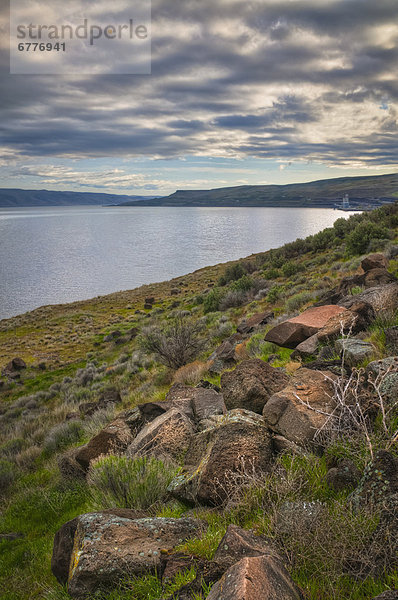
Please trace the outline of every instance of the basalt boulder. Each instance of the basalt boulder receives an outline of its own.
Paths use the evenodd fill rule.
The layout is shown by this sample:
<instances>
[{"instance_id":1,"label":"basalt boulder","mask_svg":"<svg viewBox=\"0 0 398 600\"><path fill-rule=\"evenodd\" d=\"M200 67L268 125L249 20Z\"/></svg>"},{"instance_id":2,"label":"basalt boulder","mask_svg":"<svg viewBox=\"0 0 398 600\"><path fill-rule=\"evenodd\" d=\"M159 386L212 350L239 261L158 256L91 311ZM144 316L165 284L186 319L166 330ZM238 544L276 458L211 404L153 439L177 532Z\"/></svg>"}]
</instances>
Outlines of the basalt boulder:
<instances>
[{"instance_id":1,"label":"basalt boulder","mask_svg":"<svg viewBox=\"0 0 398 600\"><path fill-rule=\"evenodd\" d=\"M160 565L160 552L169 552L179 544L193 536L199 535L203 527L201 523L193 519L149 518L132 519L103 513L92 513L79 516L71 528L76 527L73 537L73 545L70 557L67 585L69 594L75 599L86 599L98 590L112 588L123 579L149 573L154 573ZM61 572L65 572L66 559ZM72 531L69 532L68 541L72 536Z\"/></svg>"},{"instance_id":2,"label":"basalt boulder","mask_svg":"<svg viewBox=\"0 0 398 600\"><path fill-rule=\"evenodd\" d=\"M282 390L273 395L264 406L263 413L265 424L276 433L301 446L305 446L312 441L317 430L324 426L329 414L333 411L335 406L333 381L337 378L332 372L301 368L296 371L288 385Z\"/></svg>"},{"instance_id":3,"label":"basalt boulder","mask_svg":"<svg viewBox=\"0 0 398 600\"><path fill-rule=\"evenodd\" d=\"M108 425L89 441L86 445L79 448L75 456L76 460L86 472L90 467L90 462L102 455L111 454L119 454L125 451L130 443L134 440L129 426L124 420L119 418Z\"/></svg>"},{"instance_id":4,"label":"basalt boulder","mask_svg":"<svg viewBox=\"0 0 398 600\"><path fill-rule=\"evenodd\" d=\"M282 389L287 385L288 381L287 375L278 369L259 359L251 359L242 361L233 371L224 372L221 377L221 389L227 409L242 408L261 414L265 404L273 394Z\"/></svg>"},{"instance_id":5,"label":"basalt boulder","mask_svg":"<svg viewBox=\"0 0 398 600\"><path fill-rule=\"evenodd\" d=\"M170 490L175 497L192 504L220 505L227 499L236 474L242 473L246 469L256 472L263 473L268 471L272 457L272 442L268 429L259 415L243 409L234 409L218 419L218 423L212 427L193 436L185 458L185 472L175 478L170 486Z\"/></svg>"},{"instance_id":6,"label":"basalt boulder","mask_svg":"<svg viewBox=\"0 0 398 600\"><path fill-rule=\"evenodd\" d=\"M126 452L127 456L133 458L141 456L149 456L169 461L176 462L182 457L188 448L192 437L195 431L193 423L185 414L174 408L173 408L145 425L128 447Z\"/></svg>"},{"instance_id":7,"label":"basalt boulder","mask_svg":"<svg viewBox=\"0 0 398 600\"><path fill-rule=\"evenodd\" d=\"M278 559L268 556L259 556L257 557L244 558L227 570L221 579L212 588L209 595L207 596L208 600L299 600L302 598L301 593L288 574L280 558Z\"/></svg>"}]
</instances>

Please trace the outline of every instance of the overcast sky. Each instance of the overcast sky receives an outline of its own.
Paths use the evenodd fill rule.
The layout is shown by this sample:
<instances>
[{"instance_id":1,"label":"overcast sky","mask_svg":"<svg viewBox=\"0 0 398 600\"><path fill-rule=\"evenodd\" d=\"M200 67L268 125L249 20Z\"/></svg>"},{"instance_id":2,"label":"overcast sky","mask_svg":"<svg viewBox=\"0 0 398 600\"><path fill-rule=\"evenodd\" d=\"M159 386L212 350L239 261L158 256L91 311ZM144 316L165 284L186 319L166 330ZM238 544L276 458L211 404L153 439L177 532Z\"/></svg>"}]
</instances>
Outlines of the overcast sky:
<instances>
[{"instance_id":1,"label":"overcast sky","mask_svg":"<svg viewBox=\"0 0 398 600\"><path fill-rule=\"evenodd\" d=\"M5 4L1 26L1 141L0 186L150 195L165 194L180 189L207 188L246 184L287 183L347 175L371 175L397 171L398 156L397 115L398 79L398 1L394 0L152 0L152 73L148 75L9 75L8 11ZM118 9L117 18L128 17L123 0L89 0L99 13ZM74 5L87 5L88 0L74 0Z\"/></svg>"}]
</instances>

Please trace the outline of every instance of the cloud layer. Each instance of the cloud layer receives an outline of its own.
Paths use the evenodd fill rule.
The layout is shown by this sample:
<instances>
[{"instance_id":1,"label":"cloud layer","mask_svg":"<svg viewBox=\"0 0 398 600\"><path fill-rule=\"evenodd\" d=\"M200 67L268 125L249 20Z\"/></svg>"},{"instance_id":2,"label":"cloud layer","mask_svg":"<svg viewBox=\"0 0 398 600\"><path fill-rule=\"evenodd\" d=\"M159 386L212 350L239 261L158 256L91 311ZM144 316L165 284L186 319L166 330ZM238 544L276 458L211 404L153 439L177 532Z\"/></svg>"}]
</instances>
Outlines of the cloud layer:
<instances>
[{"instance_id":1,"label":"cloud layer","mask_svg":"<svg viewBox=\"0 0 398 600\"><path fill-rule=\"evenodd\" d=\"M398 32L398 6L396 0L294 0L199 0L152 0L152 75L72 76L68 77L7 75L8 57L3 47L3 79L0 94L2 110L2 165L13 170L28 166L31 175L40 176L43 158L73 160L105 157L167 159L196 156L245 160L250 157L275 161L283 166L292 161L315 161L329 166L346 168L365 167L394 170L397 166ZM106 172L104 180L124 182L130 175ZM97 2L99 14L108 11L109 3ZM69 171L57 174L67 179L74 167L68 167ZM126 45L126 61L130 48Z\"/></svg>"}]
</instances>

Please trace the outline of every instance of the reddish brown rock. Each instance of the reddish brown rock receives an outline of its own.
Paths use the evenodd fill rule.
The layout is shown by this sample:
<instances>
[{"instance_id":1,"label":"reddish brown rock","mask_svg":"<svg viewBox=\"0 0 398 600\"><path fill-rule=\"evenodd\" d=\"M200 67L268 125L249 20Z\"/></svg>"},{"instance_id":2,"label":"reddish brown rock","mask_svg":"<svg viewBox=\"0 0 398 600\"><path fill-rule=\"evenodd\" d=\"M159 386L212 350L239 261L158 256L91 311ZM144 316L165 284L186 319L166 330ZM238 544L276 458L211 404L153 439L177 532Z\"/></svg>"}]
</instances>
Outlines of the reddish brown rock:
<instances>
[{"instance_id":1,"label":"reddish brown rock","mask_svg":"<svg viewBox=\"0 0 398 600\"><path fill-rule=\"evenodd\" d=\"M85 445L78 450L75 457L77 462L87 471L91 461L102 455L110 453L117 454L126 450L128 446L133 440L133 436L129 427L123 419L117 419L108 425L102 430Z\"/></svg>"},{"instance_id":2,"label":"reddish brown rock","mask_svg":"<svg viewBox=\"0 0 398 600\"><path fill-rule=\"evenodd\" d=\"M225 563L227 560L231 566L243 558L266 555L277 557L275 550L270 546L269 542L265 537L256 535L252 532L241 528L235 525L229 525L226 532L219 545L214 556L215 561Z\"/></svg>"},{"instance_id":3,"label":"reddish brown rock","mask_svg":"<svg viewBox=\"0 0 398 600\"><path fill-rule=\"evenodd\" d=\"M260 556L256 557L244 558L227 570L219 582L213 586L207 599L211 600L301 600L302 596L299 590L293 582L282 563L281 559L276 559L269 556Z\"/></svg>"},{"instance_id":4,"label":"reddish brown rock","mask_svg":"<svg viewBox=\"0 0 398 600\"><path fill-rule=\"evenodd\" d=\"M318 333L319 330L323 328L332 317L343 315L347 311L344 307L332 305L313 307L306 310L296 317L287 320L279 324L268 332L265 337L266 341L271 342L283 347L294 348L308 338Z\"/></svg>"},{"instance_id":5,"label":"reddish brown rock","mask_svg":"<svg viewBox=\"0 0 398 600\"><path fill-rule=\"evenodd\" d=\"M154 573L160 564L160 550L169 552L176 546L191 537L200 534L202 527L201 523L192 519L150 518L132 519L101 513L94 513L78 516L70 560L68 583L68 591L72 598L87 598L98 590L112 588L127 576L134 577L150 572Z\"/></svg>"},{"instance_id":6,"label":"reddish brown rock","mask_svg":"<svg viewBox=\"0 0 398 600\"><path fill-rule=\"evenodd\" d=\"M184 414L175 409L171 409L143 427L143 428L129 446L126 454L132 458L139 456L151 456L165 460L178 461L184 454L188 448L194 432L193 422Z\"/></svg>"},{"instance_id":7,"label":"reddish brown rock","mask_svg":"<svg viewBox=\"0 0 398 600\"><path fill-rule=\"evenodd\" d=\"M272 458L272 447L270 434L262 419L259 415L243 409L235 409L220 417L217 425L193 436L191 443L185 457L186 473L177 477L171 485L170 489L175 497L194 504L220 505L225 501L233 484L234 474L246 469L258 472L267 472Z\"/></svg>"},{"instance_id":8,"label":"reddish brown rock","mask_svg":"<svg viewBox=\"0 0 398 600\"><path fill-rule=\"evenodd\" d=\"M270 397L276 392L281 390L287 385L288 377L282 372L263 361L259 359L250 359L241 362L234 370L223 373L221 377L221 386L222 392L227 409L242 408L261 414L263 407Z\"/></svg>"},{"instance_id":9,"label":"reddish brown rock","mask_svg":"<svg viewBox=\"0 0 398 600\"><path fill-rule=\"evenodd\" d=\"M263 414L266 425L279 434L298 445L303 446L312 441L317 430L325 424L327 417L324 413L330 413L336 405L333 397L334 389L331 381L337 378L330 372L301 368L296 371L287 387L271 397L264 407Z\"/></svg>"},{"instance_id":10,"label":"reddish brown rock","mask_svg":"<svg viewBox=\"0 0 398 600\"><path fill-rule=\"evenodd\" d=\"M367 272L373 269L378 268L386 270L388 267L388 260L381 252L376 254L372 254L364 258L361 262L361 266L364 271Z\"/></svg>"}]
</instances>

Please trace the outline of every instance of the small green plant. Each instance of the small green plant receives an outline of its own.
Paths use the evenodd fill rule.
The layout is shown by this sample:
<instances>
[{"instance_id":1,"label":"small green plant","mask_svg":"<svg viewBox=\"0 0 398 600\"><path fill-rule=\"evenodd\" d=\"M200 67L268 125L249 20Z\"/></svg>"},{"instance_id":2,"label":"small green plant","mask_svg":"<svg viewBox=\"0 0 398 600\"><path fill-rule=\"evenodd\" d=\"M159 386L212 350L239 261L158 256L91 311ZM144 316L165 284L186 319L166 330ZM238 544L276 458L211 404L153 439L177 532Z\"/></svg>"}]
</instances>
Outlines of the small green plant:
<instances>
[{"instance_id":1,"label":"small green plant","mask_svg":"<svg viewBox=\"0 0 398 600\"><path fill-rule=\"evenodd\" d=\"M110 455L100 458L94 462L89 472L88 481L94 503L100 507L112 508L117 507L122 508L147 509L165 500L168 495L167 489L171 481L177 472L176 468L167 464L160 460L146 457L133 459L123 456Z\"/></svg>"},{"instance_id":2,"label":"small green plant","mask_svg":"<svg viewBox=\"0 0 398 600\"><path fill-rule=\"evenodd\" d=\"M203 305L205 314L218 311L220 307L220 303L224 296L226 292L225 290L222 290L218 287L214 287L204 298Z\"/></svg>"}]
</instances>

